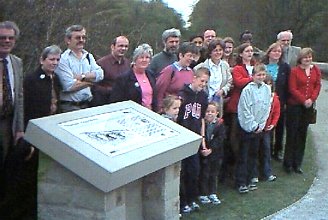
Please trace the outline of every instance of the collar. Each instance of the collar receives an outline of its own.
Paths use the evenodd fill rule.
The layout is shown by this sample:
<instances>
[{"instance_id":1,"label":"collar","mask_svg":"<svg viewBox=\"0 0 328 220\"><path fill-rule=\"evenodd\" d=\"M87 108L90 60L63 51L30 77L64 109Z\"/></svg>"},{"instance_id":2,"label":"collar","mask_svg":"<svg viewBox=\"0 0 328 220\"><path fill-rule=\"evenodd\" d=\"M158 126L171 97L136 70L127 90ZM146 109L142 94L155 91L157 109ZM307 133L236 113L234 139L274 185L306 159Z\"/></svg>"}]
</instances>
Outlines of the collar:
<instances>
[{"instance_id":1,"label":"collar","mask_svg":"<svg viewBox=\"0 0 328 220\"><path fill-rule=\"evenodd\" d=\"M192 69L189 67L183 67L177 62L179 61L175 61L173 64L173 65L178 71L185 70L191 71L190 70Z\"/></svg>"},{"instance_id":2,"label":"collar","mask_svg":"<svg viewBox=\"0 0 328 220\"><path fill-rule=\"evenodd\" d=\"M211 69L214 65L214 67L218 67L221 66L221 61L217 64L215 64L210 58L209 61L209 66Z\"/></svg>"},{"instance_id":3,"label":"collar","mask_svg":"<svg viewBox=\"0 0 328 220\"><path fill-rule=\"evenodd\" d=\"M120 60L116 58L112 53L110 56L112 58L111 61L112 64L119 64L120 65L125 63L125 57L121 57L123 58L121 59Z\"/></svg>"},{"instance_id":4,"label":"collar","mask_svg":"<svg viewBox=\"0 0 328 220\"><path fill-rule=\"evenodd\" d=\"M82 58L86 57L86 53L87 54L89 53L84 49L82 49ZM72 55L76 56L75 52L74 52L70 49L68 48L67 50L69 55L74 54Z\"/></svg>"}]
</instances>

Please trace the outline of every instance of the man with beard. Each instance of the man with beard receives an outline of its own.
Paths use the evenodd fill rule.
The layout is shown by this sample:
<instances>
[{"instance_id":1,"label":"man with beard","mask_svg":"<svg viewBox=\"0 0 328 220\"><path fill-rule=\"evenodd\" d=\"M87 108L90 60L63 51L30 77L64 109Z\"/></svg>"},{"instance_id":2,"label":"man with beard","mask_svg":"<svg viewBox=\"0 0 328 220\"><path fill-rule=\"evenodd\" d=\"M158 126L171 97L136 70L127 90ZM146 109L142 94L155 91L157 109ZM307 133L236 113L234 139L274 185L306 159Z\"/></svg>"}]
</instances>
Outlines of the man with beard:
<instances>
[{"instance_id":1,"label":"man with beard","mask_svg":"<svg viewBox=\"0 0 328 220\"><path fill-rule=\"evenodd\" d=\"M157 77L163 68L169 65L178 60L177 53L179 47L180 39L181 35L180 30L173 28L171 29L165 30L162 35L163 45L164 43L164 48L162 52L155 54L149 66L149 70Z\"/></svg>"},{"instance_id":2,"label":"man with beard","mask_svg":"<svg viewBox=\"0 0 328 220\"><path fill-rule=\"evenodd\" d=\"M80 25L73 25L66 29L65 37L65 41L68 47L68 48L62 55L58 66L55 71L59 78L61 83L62 89L60 96L60 105L62 112L67 112L81 109L89 107L92 96L90 87L96 82L102 80L104 75L101 67L97 65L95 60L92 54L83 49L86 41L86 31L84 27Z\"/></svg>"},{"instance_id":3,"label":"man with beard","mask_svg":"<svg viewBox=\"0 0 328 220\"><path fill-rule=\"evenodd\" d=\"M107 104L109 103L111 90L114 83L117 77L126 72L130 69L130 61L125 56L129 46L129 40L124 36L117 36L112 42L110 46L111 53L97 60L98 66L99 64L104 71L104 79L93 86L92 89L93 98L92 103L93 106L97 106Z\"/></svg>"}]
</instances>

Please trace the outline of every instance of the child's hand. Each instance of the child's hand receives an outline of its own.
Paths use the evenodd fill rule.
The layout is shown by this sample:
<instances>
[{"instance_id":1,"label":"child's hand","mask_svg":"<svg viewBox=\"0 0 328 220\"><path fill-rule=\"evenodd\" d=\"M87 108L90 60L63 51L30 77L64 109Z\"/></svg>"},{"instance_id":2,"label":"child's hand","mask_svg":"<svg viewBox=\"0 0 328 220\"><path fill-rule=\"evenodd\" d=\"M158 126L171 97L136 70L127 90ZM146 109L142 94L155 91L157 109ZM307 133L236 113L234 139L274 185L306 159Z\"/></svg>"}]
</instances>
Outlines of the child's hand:
<instances>
[{"instance_id":1,"label":"child's hand","mask_svg":"<svg viewBox=\"0 0 328 220\"><path fill-rule=\"evenodd\" d=\"M202 148L200 152L202 156L205 156L206 157L212 153L212 150L211 149L203 148Z\"/></svg>"},{"instance_id":2,"label":"child's hand","mask_svg":"<svg viewBox=\"0 0 328 220\"><path fill-rule=\"evenodd\" d=\"M266 127L266 131L269 131L273 129L274 127L274 125L270 125Z\"/></svg>"}]
</instances>

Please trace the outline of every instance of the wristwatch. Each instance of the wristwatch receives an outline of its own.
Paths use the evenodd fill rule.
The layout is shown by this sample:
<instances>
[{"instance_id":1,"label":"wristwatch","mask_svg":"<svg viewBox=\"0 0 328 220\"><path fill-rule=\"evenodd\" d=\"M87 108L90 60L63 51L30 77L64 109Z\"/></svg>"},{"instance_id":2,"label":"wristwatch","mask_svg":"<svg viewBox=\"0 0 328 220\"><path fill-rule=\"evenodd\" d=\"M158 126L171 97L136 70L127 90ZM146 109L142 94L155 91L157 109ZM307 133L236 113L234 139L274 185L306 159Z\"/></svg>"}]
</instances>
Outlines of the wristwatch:
<instances>
[{"instance_id":1,"label":"wristwatch","mask_svg":"<svg viewBox=\"0 0 328 220\"><path fill-rule=\"evenodd\" d=\"M81 81L84 81L86 79L86 75L85 74L81 74Z\"/></svg>"}]
</instances>

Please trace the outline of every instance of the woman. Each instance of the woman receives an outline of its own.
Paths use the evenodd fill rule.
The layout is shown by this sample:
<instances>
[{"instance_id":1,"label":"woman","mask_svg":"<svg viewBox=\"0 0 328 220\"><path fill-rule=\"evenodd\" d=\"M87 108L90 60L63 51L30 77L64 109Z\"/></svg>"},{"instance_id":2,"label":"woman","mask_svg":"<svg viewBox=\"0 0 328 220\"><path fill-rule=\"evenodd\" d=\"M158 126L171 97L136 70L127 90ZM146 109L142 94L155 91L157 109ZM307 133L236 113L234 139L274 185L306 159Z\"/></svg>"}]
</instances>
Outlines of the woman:
<instances>
[{"instance_id":1,"label":"woman","mask_svg":"<svg viewBox=\"0 0 328 220\"><path fill-rule=\"evenodd\" d=\"M134 51L130 70L124 74L117 78L117 80L115 81L110 99L112 103L117 102L131 100L151 110L156 111L157 107L156 95L155 84L155 79L152 74L147 69L151 60L153 53L152 48L147 44L140 44Z\"/></svg>"},{"instance_id":2,"label":"woman","mask_svg":"<svg viewBox=\"0 0 328 220\"><path fill-rule=\"evenodd\" d=\"M230 72L230 67L228 63L222 59L224 53L225 45L224 41L217 39L213 39L215 40L210 41L208 48L208 58L203 62L194 67L194 71L201 67L204 67L210 70L210 77L207 88L208 96L209 101L215 101L219 103L221 108L219 112L220 112L220 117L224 116L223 115L223 100L227 95L231 87L232 83L232 76Z\"/></svg>"},{"instance_id":3,"label":"woman","mask_svg":"<svg viewBox=\"0 0 328 220\"><path fill-rule=\"evenodd\" d=\"M235 46L234 40L230 37L225 37L223 40L225 44L225 49L224 54L222 59L228 62L230 66L230 67L234 67L236 64L236 63L233 51L234 51L234 44Z\"/></svg>"},{"instance_id":4,"label":"woman","mask_svg":"<svg viewBox=\"0 0 328 220\"><path fill-rule=\"evenodd\" d=\"M248 83L252 81L253 61L253 47L248 43L243 43L238 47L238 51L236 61L236 65L233 69L232 73L233 81L233 87L229 94L230 96L225 106L224 120L228 129L227 132L227 146L225 146L225 157L223 163L223 172L226 172L227 166L228 164L232 164L236 162L237 154L239 149L240 141L239 135L240 131L237 114L237 108L240 96L242 90Z\"/></svg>"},{"instance_id":5,"label":"woman","mask_svg":"<svg viewBox=\"0 0 328 220\"><path fill-rule=\"evenodd\" d=\"M282 61L282 47L280 43L274 43L269 46L263 58L263 62L266 66L268 74L272 77L275 87L275 93L279 96L281 112L277 126L275 129L275 133L273 154L273 158L279 161L283 160L282 159L283 143L283 138L285 123L285 108L287 100L288 90L288 78L290 74L290 66L286 63Z\"/></svg>"},{"instance_id":6,"label":"woman","mask_svg":"<svg viewBox=\"0 0 328 220\"><path fill-rule=\"evenodd\" d=\"M283 166L286 172L289 173L293 170L297 173L301 174L304 172L301 168L306 143L307 131L310 122L307 120L309 112L313 107L313 105L319 94L321 86L321 73L319 68L312 64L312 58L313 50L310 48L303 48L297 58L297 66L292 68L289 80L289 96L287 102L287 110L286 131L287 129L286 143Z\"/></svg>"}]
</instances>

